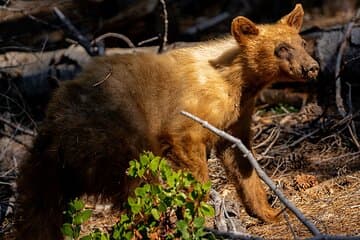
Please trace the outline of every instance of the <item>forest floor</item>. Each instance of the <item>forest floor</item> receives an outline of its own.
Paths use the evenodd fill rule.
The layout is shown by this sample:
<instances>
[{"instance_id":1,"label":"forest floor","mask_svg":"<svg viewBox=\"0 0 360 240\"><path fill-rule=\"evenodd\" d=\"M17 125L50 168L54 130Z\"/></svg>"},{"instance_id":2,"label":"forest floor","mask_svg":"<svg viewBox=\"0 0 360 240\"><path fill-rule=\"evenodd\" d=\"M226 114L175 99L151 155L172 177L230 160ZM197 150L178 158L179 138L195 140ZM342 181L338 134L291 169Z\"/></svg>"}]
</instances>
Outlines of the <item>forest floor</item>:
<instances>
[{"instance_id":1,"label":"forest floor","mask_svg":"<svg viewBox=\"0 0 360 240\"><path fill-rule=\"evenodd\" d=\"M265 106L260 107L253 118L254 150L258 159L268 174L289 199L316 225L321 232L333 235L360 235L360 151L354 147L353 140L348 133L348 127L351 122L351 118L337 119L328 116L324 117L322 109L315 104L308 104L301 111L296 111L291 107L280 105L272 108ZM290 212L287 218L275 223L265 224L250 216L246 213L237 196L234 185L228 182L222 165L218 159L213 158L209 160L212 185L224 200L224 208L228 216L227 222L230 230L243 232L268 239L301 239L312 236L307 230ZM1 227L0 239L12 239L12 232L13 210L12 206L13 197L8 194L14 186L17 171L17 167L27 153L23 145L14 142L7 138L2 138L0 142L0 164L0 214L5 217ZM117 214L111 212L109 205L94 204L90 200L86 206L93 210L93 215L88 223L84 227L83 231L87 232L95 228L108 229L118 220ZM282 208L277 197L269 192L270 200L275 207ZM26 144L31 145L32 137L22 135L19 139ZM210 218L209 225L213 222Z\"/></svg>"}]
</instances>

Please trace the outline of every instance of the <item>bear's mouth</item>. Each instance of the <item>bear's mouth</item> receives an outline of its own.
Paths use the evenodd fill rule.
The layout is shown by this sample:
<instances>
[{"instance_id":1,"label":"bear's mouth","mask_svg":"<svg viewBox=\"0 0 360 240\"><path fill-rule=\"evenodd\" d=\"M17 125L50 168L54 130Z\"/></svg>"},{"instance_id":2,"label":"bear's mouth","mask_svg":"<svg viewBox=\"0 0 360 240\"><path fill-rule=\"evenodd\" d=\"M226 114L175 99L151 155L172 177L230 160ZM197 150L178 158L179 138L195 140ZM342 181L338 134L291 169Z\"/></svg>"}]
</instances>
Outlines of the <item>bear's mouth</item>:
<instances>
[{"instance_id":1,"label":"bear's mouth","mask_svg":"<svg viewBox=\"0 0 360 240\"><path fill-rule=\"evenodd\" d=\"M303 69L302 70L302 76L303 80L308 81L313 81L317 79L318 74L318 70L311 71L307 71Z\"/></svg>"}]
</instances>

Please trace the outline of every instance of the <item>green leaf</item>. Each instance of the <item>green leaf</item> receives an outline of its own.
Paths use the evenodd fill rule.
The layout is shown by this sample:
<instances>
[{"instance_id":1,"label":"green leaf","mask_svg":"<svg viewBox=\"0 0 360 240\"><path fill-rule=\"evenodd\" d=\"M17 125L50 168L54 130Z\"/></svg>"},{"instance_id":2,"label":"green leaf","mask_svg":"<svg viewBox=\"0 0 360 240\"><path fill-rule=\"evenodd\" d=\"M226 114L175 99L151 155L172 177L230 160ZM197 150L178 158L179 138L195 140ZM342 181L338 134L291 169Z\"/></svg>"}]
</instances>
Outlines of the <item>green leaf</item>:
<instances>
[{"instance_id":1,"label":"green leaf","mask_svg":"<svg viewBox=\"0 0 360 240\"><path fill-rule=\"evenodd\" d=\"M213 239L215 238L212 238L209 236L206 235L210 235L206 232L205 232L203 228L200 228L196 230L195 233L195 239L202 239L206 240ZM206 236L208 237L205 237Z\"/></svg>"},{"instance_id":2,"label":"green leaf","mask_svg":"<svg viewBox=\"0 0 360 240\"><path fill-rule=\"evenodd\" d=\"M209 191L211 187L211 182L209 181L203 184L202 185L202 189L205 194L208 192L209 192Z\"/></svg>"},{"instance_id":3,"label":"green leaf","mask_svg":"<svg viewBox=\"0 0 360 240\"><path fill-rule=\"evenodd\" d=\"M154 208L152 210L151 208L151 213L155 220L159 220L160 218L160 214L158 210Z\"/></svg>"},{"instance_id":4,"label":"green leaf","mask_svg":"<svg viewBox=\"0 0 360 240\"><path fill-rule=\"evenodd\" d=\"M76 211L80 211L81 210L85 207L85 203L81 200L77 199L75 199L72 204Z\"/></svg>"},{"instance_id":5,"label":"green leaf","mask_svg":"<svg viewBox=\"0 0 360 240\"><path fill-rule=\"evenodd\" d=\"M158 171L160 161L160 157L154 157L151 161L149 165L149 168L153 174L156 174Z\"/></svg>"},{"instance_id":6,"label":"green leaf","mask_svg":"<svg viewBox=\"0 0 360 240\"><path fill-rule=\"evenodd\" d=\"M206 217L211 217L215 215L215 211L213 207L203 202L201 202L200 206L200 210L202 214Z\"/></svg>"},{"instance_id":7,"label":"green leaf","mask_svg":"<svg viewBox=\"0 0 360 240\"><path fill-rule=\"evenodd\" d=\"M64 236L74 237L73 236L73 229L71 224L70 223L66 223L61 227L61 231Z\"/></svg>"},{"instance_id":8,"label":"green leaf","mask_svg":"<svg viewBox=\"0 0 360 240\"><path fill-rule=\"evenodd\" d=\"M167 177L168 177L170 173L171 175L172 170L167 163L166 160L162 159L161 160L159 166L159 167L163 180L167 181Z\"/></svg>"},{"instance_id":9,"label":"green leaf","mask_svg":"<svg viewBox=\"0 0 360 240\"><path fill-rule=\"evenodd\" d=\"M162 186L158 185L150 185L151 190L151 194L154 195L158 195L163 192Z\"/></svg>"},{"instance_id":10,"label":"green leaf","mask_svg":"<svg viewBox=\"0 0 360 240\"><path fill-rule=\"evenodd\" d=\"M107 235L103 234L101 234L101 236L100 240L109 240L109 237Z\"/></svg>"},{"instance_id":11,"label":"green leaf","mask_svg":"<svg viewBox=\"0 0 360 240\"><path fill-rule=\"evenodd\" d=\"M132 232L128 232L124 235L125 239L130 240L133 238L133 233Z\"/></svg>"},{"instance_id":12,"label":"green leaf","mask_svg":"<svg viewBox=\"0 0 360 240\"><path fill-rule=\"evenodd\" d=\"M80 240L91 240L94 238L92 237L88 235L88 236L81 237Z\"/></svg>"},{"instance_id":13,"label":"green leaf","mask_svg":"<svg viewBox=\"0 0 360 240\"><path fill-rule=\"evenodd\" d=\"M77 225L81 225L82 224L86 221L91 217L92 211L90 210L85 210L81 212L74 216L73 220L73 224Z\"/></svg>"},{"instance_id":14,"label":"green leaf","mask_svg":"<svg viewBox=\"0 0 360 240\"><path fill-rule=\"evenodd\" d=\"M145 197L145 196L147 193L146 189L142 187L137 187L135 190L135 194L137 197L141 197L141 198Z\"/></svg>"},{"instance_id":15,"label":"green leaf","mask_svg":"<svg viewBox=\"0 0 360 240\"><path fill-rule=\"evenodd\" d=\"M139 168L137 172L137 176L141 178L143 177L146 171L146 169L144 168Z\"/></svg>"},{"instance_id":16,"label":"green leaf","mask_svg":"<svg viewBox=\"0 0 360 240\"><path fill-rule=\"evenodd\" d=\"M131 208L132 213L134 214L138 214L141 210L142 206L141 205L141 199L139 198L138 197L136 202L135 199L131 197L129 197L128 200L129 205Z\"/></svg>"},{"instance_id":17,"label":"green leaf","mask_svg":"<svg viewBox=\"0 0 360 240\"><path fill-rule=\"evenodd\" d=\"M184 219L187 221L185 222L190 222L193 218L193 212L189 209L185 209L184 214Z\"/></svg>"},{"instance_id":18,"label":"green leaf","mask_svg":"<svg viewBox=\"0 0 360 240\"><path fill-rule=\"evenodd\" d=\"M189 239L190 237L190 235L187 229L188 228L188 224L183 220L179 220L176 224L178 230L181 234L182 235L182 239Z\"/></svg>"},{"instance_id":19,"label":"green leaf","mask_svg":"<svg viewBox=\"0 0 360 240\"><path fill-rule=\"evenodd\" d=\"M73 227L73 238L77 239L79 237L81 228L80 225L77 225Z\"/></svg>"},{"instance_id":20,"label":"green leaf","mask_svg":"<svg viewBox=\"0 0 360 240\"><path fill-rule=\"evenodd\" d=\"M198 192L194 190L190 193L190 196L189 194L190 199L194 201L195 200L198 198Z\"/></svg>"},{"instance_id":21,"label":"green leaf","mask_svg":"<svg viewBox=\"0 0 360 240\"><path fill-rule=\"evenodd\" d=\"M202 228L204 226L205 220L203 217L196 217L193 222L194 227L197 228Z\"/></svg>"},{"instance_id":22,"label":"green leaf","mask_svg":"<svg viewBox=\"0 0 360 240\"><path fill-rule=\"evenodd\" d=\"M82 218L84 222L88 220L89 220L90 216L91 218L92 212L92 211L88 209L83 211L82 211L80 215Z\"/></svg>"},{"instance_id":23,"label":"green leaf","mask_svg":"<svg viewBox=\"0 0 360 240\"><path fill-rule=\"evenodd\" d=\"M120 224L122 224L129 221L130 219L127 214L123 214L121 215Z\"/></svg>"},{"instance_id":24,"label":"green leaf","mask_svg":"<svg viewBox=\"0 0 360 240\"><path fill-rule=\"evenodd\" d=\"M183 183L185 188L189 188L193 183L194 185L195 180L193 176L191 174L187 173L184 174Z\"/></svg>"},{"instance_id":25,"label":"green leaf","mask_svg":"<svg viewBox=\"0 0 360 240\"><path fill-rule=\"evenodd\" d=\"M150 162L149 157L149 156L145 154L141 154L140 157L140 163L143 168L146 167L147 167L148 163Z\"/></svg>"},{"instance_id":26,"label":"green leaf","mask_svg":"<svg viewBox=\"0 0 360 240\"><path fill-rule=\"evenodd\" d=\"M117 228L116 230L114 230L112 235L113 239L120 239L120 232Z\"/></svg>"},{"instance_id":27,"label":"green leaf","mask_svg":"<svg viewBox=\"0 0 360 240\"><path fill-rule=\"evenodd\" d=\"M166 212L167 208L167 206L164 202L160 202L159 207L158 205L158 210L161 212Z\"/></svg>"}]
</instances>

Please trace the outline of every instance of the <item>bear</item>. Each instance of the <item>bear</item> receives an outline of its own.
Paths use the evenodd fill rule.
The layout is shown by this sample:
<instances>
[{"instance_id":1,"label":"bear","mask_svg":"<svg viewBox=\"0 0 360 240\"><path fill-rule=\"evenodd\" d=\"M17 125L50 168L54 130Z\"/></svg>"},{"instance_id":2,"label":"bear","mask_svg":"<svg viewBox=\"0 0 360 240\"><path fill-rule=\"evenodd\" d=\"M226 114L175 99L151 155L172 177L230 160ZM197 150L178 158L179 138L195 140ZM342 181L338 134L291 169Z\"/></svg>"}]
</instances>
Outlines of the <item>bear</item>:
<instances>
[{"instance_id":1,"label":"bear","mask_svg":"<svg viewBox=\"0 0 360 240\"><path fill-rule=\"evenodd\" d=\"M232 20L231 35L223 38L200 43L196 46L171 50L162 54L140 53L95 57L75 80L65 82L55 91L50 102L43 122L28 159L21 166L18 181L17 239L55 240L62 239L60 229L63 219L62 213L70 200L83 194L99 196L111 200L115 206L121 206L138 183L125 175L130 161L137 158L145 150L166 158L174 169L185 169L201 182L208 181L207 153L213 148L225 167L229 179L233 181L244 206L249 214L264 221L272 221L278 218L279 211L269 205L265 190L255 170L239 150L190 119L182 115L180 111L187 111L242 140L247 147L251 150L251 122L256 97L263 88L279 80L298 81L308 81L316 78L319 70L318 63L305 51L305 42L299 34L302 24L304 12L301 5L297 4L291 12L273 24L256 24L241 15Z\"/></svg>"}]
</instances>

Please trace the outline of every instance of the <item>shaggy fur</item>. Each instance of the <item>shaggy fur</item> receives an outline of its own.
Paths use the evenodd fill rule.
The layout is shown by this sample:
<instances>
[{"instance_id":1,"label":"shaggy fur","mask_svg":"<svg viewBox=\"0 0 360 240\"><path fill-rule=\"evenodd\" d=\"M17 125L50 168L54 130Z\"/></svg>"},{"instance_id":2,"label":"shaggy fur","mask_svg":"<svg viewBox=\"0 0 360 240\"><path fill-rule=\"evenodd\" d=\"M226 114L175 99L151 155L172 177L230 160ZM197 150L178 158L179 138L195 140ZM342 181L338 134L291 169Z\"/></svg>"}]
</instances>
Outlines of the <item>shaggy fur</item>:
<instances>
[{"instance_id":1,"label":"shaggy fur","mask_svg":"<svg viewBox=\"0 0 360 240\"><path fill-rule=\"evenodd\" d=\"M131 55L118 55L95 58L76 80L65 83L57 90L48 106L47 116L41 128L30 156L21 168L18 181L20 211L18 215L17 233L18 239L54 240L61 239L60 227L62 222L62 212L70 199L83 194L92 194L109 198L117 205L121 205L136 184L127 178L125 172L128 167L128 160L136 159L143 150L151 150L154 154L167 157L174 168L188 169L201 182L209 180L206 154L209 149L215 147L226 168L229 178L235 182L238 192L248 212L265 221L275 220L278 212L268 205L266 194L258 176L247 160L234 148L194 122L181 115L180 111L185 110L242 139L247 147L251 147L250 125L256 95L266 86L280 79L297 80L305 80L316 77L318 70L318 65L305 51L302 40L298 33L302 25L303 11L301 5L297 5L293 11L278 22L270 25L257 25L244 17L238 17L233 20L231 32L233 36L222 40L208 42L196 47L174 50L161 55L139 53Z\"/></svg>"}]
</instances>

